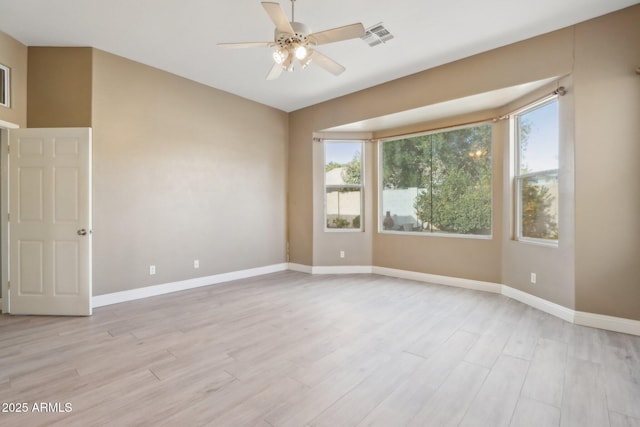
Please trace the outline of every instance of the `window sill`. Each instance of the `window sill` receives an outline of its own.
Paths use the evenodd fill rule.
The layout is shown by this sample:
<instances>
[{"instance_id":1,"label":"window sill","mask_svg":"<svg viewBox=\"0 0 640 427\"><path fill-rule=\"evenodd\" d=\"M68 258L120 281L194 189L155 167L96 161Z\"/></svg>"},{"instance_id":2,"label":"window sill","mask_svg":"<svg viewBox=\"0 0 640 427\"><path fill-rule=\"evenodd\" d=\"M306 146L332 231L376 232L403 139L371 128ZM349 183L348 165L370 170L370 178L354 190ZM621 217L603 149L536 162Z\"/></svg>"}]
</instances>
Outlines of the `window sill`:
<instances>
[{"instance_id":1,"label":"window sill","mask_svg":"<svg viewBox=\"0 0 640 427\"><path fill-rule=\"evenodd\" d=\"M518 243L522 243L531 245L544 247L551 248L557 248L560 246L559 245L558 241L548 241L540 239L517 238L514 239L514 241Z\"/></svg>"},{"instance_id":2,"label":"window sill","mask_svg":"<svg viewBox=\"0 0 640 427\"><path fill-rule=\"evenodd\" d=\"M430 237L437 237L452 238L461 239L484 240L492 240L494 235L475 235L459 234L437 233L402 231L378 230L378 234L397 235L409 236Z\"/></svg>"}]
</instances>

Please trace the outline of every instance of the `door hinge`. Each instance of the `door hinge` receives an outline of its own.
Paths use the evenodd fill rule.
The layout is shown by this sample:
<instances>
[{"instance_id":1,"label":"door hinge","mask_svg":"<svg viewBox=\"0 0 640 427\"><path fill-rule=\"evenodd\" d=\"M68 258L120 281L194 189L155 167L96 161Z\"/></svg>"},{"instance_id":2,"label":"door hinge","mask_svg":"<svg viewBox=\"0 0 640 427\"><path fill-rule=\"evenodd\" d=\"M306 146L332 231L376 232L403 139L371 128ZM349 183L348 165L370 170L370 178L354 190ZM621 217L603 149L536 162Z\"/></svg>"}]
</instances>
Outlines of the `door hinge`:
<instances>
[{"instance_id":1,"label":"door hinge","mask_svg":"<svg viewBox=\"0 0 640 427\"><path fill-rule=\"evenodd\" d=\"M11 289L10 282L9 280L7 283L7 289Z\"/></svg>"},{"instance_id":2,"label":"door hinge","mask_svg":"<svg viewBox=\"0 0 640 427\"><path fill-rule=\"evenodd\" d=\"M8 212L7 217L8 222L10 222L10 212L9 214Z\"/></svg>"}]
</instances>

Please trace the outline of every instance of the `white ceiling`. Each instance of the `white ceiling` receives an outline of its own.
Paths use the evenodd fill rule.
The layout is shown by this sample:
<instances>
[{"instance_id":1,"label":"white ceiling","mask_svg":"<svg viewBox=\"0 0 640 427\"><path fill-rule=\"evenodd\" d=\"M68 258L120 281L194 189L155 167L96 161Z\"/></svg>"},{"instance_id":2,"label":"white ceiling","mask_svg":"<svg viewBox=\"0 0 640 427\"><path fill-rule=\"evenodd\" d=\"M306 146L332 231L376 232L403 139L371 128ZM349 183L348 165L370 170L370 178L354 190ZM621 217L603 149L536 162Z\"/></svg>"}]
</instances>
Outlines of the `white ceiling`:
<instances>
[{"instance_id":1,"label":"white ceiling","mask_svg":"<svg viewBox=\"0 0 640 427\"><path fill-rule=\"evenodd\" d=\"M0 0L0 29L28 46L89 46L113 53L288 112L356 91L471 55L564 27L638 3L634 0L421 0L296 0L296 20L309 25L314 32L358 22L367 27L381 22L396 37L384 45L372 47L358 39L322 46L317 49L347 67L346 72L336 77L317 67L282 74L278 80L266 82L265 77L271 66L271 51L267 48L229 50L216 47L218 42L268 41L273 39L273 25L257 0ZM284 9L290 17L289 0L281 0Z\"/></svg>"}]
</instances>

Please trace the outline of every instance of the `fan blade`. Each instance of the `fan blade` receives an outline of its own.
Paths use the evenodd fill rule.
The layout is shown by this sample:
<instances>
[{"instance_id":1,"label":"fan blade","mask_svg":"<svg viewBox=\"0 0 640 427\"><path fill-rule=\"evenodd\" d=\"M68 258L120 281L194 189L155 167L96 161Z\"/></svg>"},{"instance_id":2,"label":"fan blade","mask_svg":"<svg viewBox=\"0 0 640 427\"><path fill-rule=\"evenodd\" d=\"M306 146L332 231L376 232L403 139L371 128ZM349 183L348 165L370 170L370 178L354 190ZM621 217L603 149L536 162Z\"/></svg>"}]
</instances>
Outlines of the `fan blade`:
<instances>
[{"instance_id":1,"label":"fan blade","mask_svg":"<svg viewBox=\"0 0 640 427\"><path fill-rule=\"evenodd\" d=\"M281 64L274 63L273 67L271 69L266 77L266 80L273 80L278 78L282 72L283 68Z\"/></svg>"},{"instance_id":2,"label":"fan blade","mask_svg":"<svg viewBox=\"0 0 640 427\"><path fill-rule=\"evenodd\" d=\"M309 37L315 40L316 44L319 45L331 43L350 39L359 38L365 34L365 30L361 22L356 24L348 25L311 34Z\"/></svg>"},{"instance_id":3,"label":"fan blade","mask_svg":"<svg viewBox=\"0 0 640 427\"><path fill-rule=\"evenodd\" d=\"M262 5L272 21L275 25L278 31L282 33L295 34L295 32L292 27L286 15L282 9L279 3L271 2L262 2Z\"/></svg>"},{"instance_id":4,"label":"fan blade","mask_svg":"<svg viewBox=\"0 0 640 427\"><path fill-rule=\"evenodd\" d=\"M275 44L272 42L241 42L239 43L218 43L217 46L224 48L242 48L263 47L269 47Z\"/></svg>"},{"instance_id":5,"label":"fan blade","mask_svg":"<svg viewBox=\"0 0 640 427\"><path fill-rule=\"evenodd\" d=\"M316 50L311 50L311 62L319 66L329 72L337 76L344 72L346 68L325 55Z\"/></svg>"}]
</instances>

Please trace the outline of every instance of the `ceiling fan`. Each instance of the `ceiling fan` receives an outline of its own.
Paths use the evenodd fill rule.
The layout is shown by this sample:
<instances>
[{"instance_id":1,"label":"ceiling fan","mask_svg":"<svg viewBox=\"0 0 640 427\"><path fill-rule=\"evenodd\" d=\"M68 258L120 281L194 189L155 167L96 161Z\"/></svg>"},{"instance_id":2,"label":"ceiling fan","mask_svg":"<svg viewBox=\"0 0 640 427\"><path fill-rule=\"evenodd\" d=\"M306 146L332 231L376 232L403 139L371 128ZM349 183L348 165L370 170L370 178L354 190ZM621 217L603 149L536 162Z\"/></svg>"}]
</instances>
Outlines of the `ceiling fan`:
<instances>
[{"instance_id":1,"label":"ceiling fan","mask_svg":"<svg viewBox=\"0 0 640 427\"><path fill-rule=\"evenodd\" d=\"M274 31L274 42L219 43L218 46L225 48L277 47L273 54L274 64L267 76L267 80L277 79L284 69L290 72L294 71L294 65L297 59L303 69L313 63L335 75L340 75L346 68L313 48L316 46L360 37L365 34L365 29L361 23L354 24L313 33L307 25L295 21L295 0L291 0L292 6L292 18L290 22L279 3L273 2L261 2L263 7L276 27Z\"/></svg>"}]
</instances>

